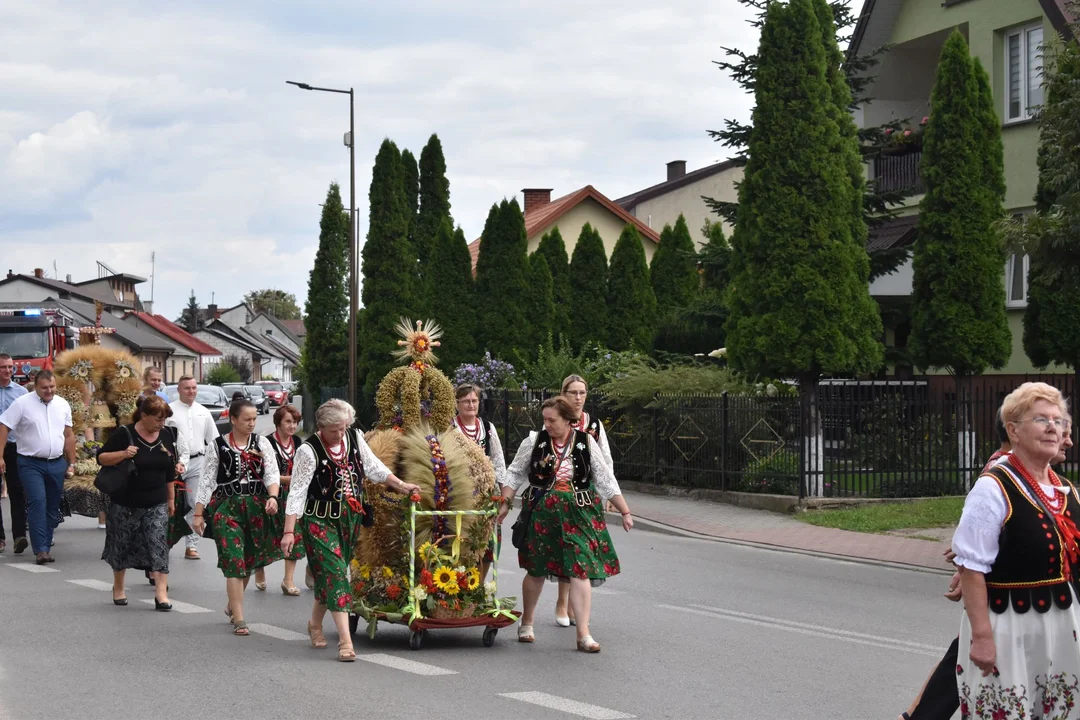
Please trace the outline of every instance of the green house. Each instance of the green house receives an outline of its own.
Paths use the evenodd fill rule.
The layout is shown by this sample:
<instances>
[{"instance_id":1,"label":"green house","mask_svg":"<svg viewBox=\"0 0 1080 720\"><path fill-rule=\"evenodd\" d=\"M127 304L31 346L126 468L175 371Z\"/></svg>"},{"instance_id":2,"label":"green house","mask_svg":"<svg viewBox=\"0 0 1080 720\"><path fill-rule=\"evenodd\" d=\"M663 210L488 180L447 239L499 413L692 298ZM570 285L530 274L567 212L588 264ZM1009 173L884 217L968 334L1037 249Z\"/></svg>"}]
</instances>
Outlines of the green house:
<instances>
[{"instance_id":1,"label":"green house","mask_svg":"<svg viewBox=\"0 0 1080 720\"><path fill-rule=\"evenodd\" d=\"M990 74L1002 130L1007 188L1005 208L1014 215L1032 211L1038 174L1036 160L1039 130L1032 113L1042 103L1041 70L1041 45L1055 33L1070 33L1070 17L1065 0L866 0L848 52L860 55L887 44L892 48L872 72L876 77L871 93L873 101L856 111L856 122L868 128L894 120L909 122L895 137L895 150L868 168L869 175L883 188L919 187L922 121L928 114L938 58L946 40L956 28L967 38L972 54L980 59ZM1003 369L990 371L1005 380L1041 373L1069 373L1065 368L1052 366L1043 371L1034 367L1022 348L1022 319L1026 305L1027 257L1013 253L1002 270L1013 342L1012 355ZM893 358L902 358L908 330L902 309L913 285L910 260L893 273L874 280L870 292L882 305L888 329L886 340ZM910 198L900 217L873 231L868 249L898 247L913 242L921 193ZM912 371L899 359L893 369L898 376ZM889 308L900 309L890 324Z\"/></svg>"}]
</instances>

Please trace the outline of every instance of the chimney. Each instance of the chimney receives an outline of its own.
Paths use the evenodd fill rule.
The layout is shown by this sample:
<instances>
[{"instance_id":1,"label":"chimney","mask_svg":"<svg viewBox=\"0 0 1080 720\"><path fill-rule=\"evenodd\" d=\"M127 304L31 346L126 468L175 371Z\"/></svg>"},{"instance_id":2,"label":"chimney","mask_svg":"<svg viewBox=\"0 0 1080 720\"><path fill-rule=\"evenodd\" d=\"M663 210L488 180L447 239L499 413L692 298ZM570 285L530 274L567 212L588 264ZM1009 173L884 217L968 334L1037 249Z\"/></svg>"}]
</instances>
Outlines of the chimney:
<instances>
[{"instance_id":1,"label":"chimney","mask_svg":"<svg viewBox=\"0 0 1080 720\"><path fill-rule=\"evenodd\" d=\"M215 304L209 304L207 307L207 314L213 319L220 319L220 314L218 311L218 306Z\"/></svg>"},{"instance_id":2,"label":"chimney","mask_svg":"<svg viewBox=\"0 0 1080 720\"><path fill-rule=\"evenodd\" d=\"M685 176L686 172L686 160L675 160L667 163L667 181L669 182Z\"/></svg>"},{"instance_id":3,"label":"chimney","mask_svg":"<svg viewBox=\"0 0 1080 720\"><path fill-rule=\"evenodd\" d=\"M545 189L527 188L522 191L524 195L524 214L527 215L532 209L541 207L550 203L552 189Z\"/></svg>"},{"instance_id":4,"label":"chimney","mask_svg":"<svg viewBox=\"0 0 1080 720\"><path fill-rule=\"evenodd\" d=\"M35 268L34 271L34 277L40 279L44 277L44 270L41 268Z\"/></svg>"},{"instance_id":5,"label":"chimney","mask_svg":"<svg viewBox=\"0 0 1080 720\"><path fill-rule=\"evenodd\" d=\"M143 312L152 315L153 313L153 301L142 301L141 303L143 308Z\"/></svg>"},{"instance_id":6,"label":"chimney","mask_svg":"<svg viewBox=\"0 0 1080 720\"><path fill-rule=\"evenodd\" d=\"M71 274L67 274L66 277L66 283L70 285L71 283L72 285L72 278Z\"/></svg>"},{"instance_id":7,"label":"chimney","mask_svg":"<svg viewBox=\"0 0 1080 720\"><path fill-rule=\"evenodd\" d=\"M12 269L9 269L7 273L7 278L10 278L15 277L15 274Z\"/></svg>"}]
</instances>

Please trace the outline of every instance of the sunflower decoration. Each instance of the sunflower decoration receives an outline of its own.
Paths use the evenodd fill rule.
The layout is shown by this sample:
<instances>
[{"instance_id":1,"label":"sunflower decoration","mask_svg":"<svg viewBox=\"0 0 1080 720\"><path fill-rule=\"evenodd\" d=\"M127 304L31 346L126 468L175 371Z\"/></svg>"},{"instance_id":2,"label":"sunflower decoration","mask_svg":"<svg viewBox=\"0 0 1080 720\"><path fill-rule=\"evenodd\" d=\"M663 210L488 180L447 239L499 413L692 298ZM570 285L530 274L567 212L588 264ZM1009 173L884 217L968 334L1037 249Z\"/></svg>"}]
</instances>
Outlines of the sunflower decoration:
<instances>
[{"instance_id":1,"label":"sunflower decoration","mask_svg":"<svg viewBox=\"0 0 1080 720\"><path fill-rule=\"evenodd\" d=\"M424 321L416 321L414 330L411 319L401 318L398 324L395 328L395 332L402 338L397 343L400 349L393 352L394 357L399 360L412 360L411 365L421 371L434 364L438 360L432 351L440 345L439 339L442 334L442 328L432 320L427 321L428 328L424 329Z\"/></svg>"},{"instance_id":2,"label":"sunflower decoration","mask_svg":"<svg viewBox=\"0 0 1080 720\"><path fill-rule=\"evenodd\" d=\"M479 569L474 567L469 570L467 574L468 578L468 583L467 588L470 592L476 590L480 585L481 579Z\"/></svg>"},{"instance_id":3,"label":"sunflower decoration","mask_svg":"<svg viewBox=\"0 0 1080 720\"><path fill-rule=\"evenodd\" d=\"M93 364L90 360L82 359L72 364L68 371L68 376L85 382L89 380L93 371Z\"/></svg>"},{"instance_id":4,"label":"sunflower decoration","mask_svg":"<svg viewBox=\"0 0 1080 720\"><path fill-rule=\"evenodd\" d=\"M457 573L454 569L444 566L440 566L433 574L433 582L438 588L449 595L456 595L459 589Z\"/></svg>"},{"instance_id":5,"label":"sunflower decoration","mask_svg":"<svg viewBox=\"0 0 1080 720\"><path fill-rule=\"evenodd\" d=\"M118 358L114 361L117 368L116 374L119 378L124 379L130 378L136 376L137 374L136 368L129 362L122 358Z\"/></svg>"}]
</instances>

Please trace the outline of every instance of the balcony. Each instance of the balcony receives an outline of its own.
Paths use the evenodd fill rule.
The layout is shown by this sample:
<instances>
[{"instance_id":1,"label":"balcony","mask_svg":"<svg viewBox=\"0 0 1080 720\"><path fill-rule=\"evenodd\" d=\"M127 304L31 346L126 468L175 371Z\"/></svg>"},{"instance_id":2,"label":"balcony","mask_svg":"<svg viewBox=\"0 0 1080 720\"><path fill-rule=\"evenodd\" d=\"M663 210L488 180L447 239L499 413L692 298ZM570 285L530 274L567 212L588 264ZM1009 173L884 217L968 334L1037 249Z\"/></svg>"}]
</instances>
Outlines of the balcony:
<instances>
[{"instance_id":1,"label":"balcony","mask_svg":"<svg viewBox=\"0 0 1080 720\"><path fill-rule=\"evenodd\" d=\"M876 159L873 164L873 178L879 192L911 192L916 195L925 192L921 175L921 150L917 150L900 154L888 155Z\"/></svg>"}]
</instances>

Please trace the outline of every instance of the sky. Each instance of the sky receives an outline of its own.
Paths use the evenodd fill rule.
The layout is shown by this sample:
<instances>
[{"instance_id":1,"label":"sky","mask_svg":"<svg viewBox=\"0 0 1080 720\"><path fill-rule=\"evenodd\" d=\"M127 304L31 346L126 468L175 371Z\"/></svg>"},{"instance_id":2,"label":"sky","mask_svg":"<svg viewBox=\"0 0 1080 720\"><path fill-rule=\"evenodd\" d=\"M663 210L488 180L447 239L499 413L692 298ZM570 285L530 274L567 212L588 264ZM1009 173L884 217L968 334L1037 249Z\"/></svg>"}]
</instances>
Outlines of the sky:
<instances>
[{"instance_id":1,"label":"sky","mask_svg":"<svg viewBox=\"0 0 1080 720\"><path fill-rule=\"evenodd\" d=\"M142 0L0 0L0 88L0 241L6 270L28 273L41 266L51 278L94 279L99 260L116 270L150 278L154 253L154 311L175 318L193 290L200 304L235 305L248 290L271 287L293 292L302 308L318 241L319 205L335 180L348 206L348 96L298 90L285 80L356 90L356 191L361 244L367 232L367 200L373 157L386 136L418 156L431 133L438 133L446 155L453 218L471 240L479 235L491 205L528 187L553 188L554 198L591 183L612 200L665 180L667 161L687 160L689 171L729 157L730 152L705 134L728 118L748 119L753 101L715 65L727 45L753 50L758 37L737 0L597 1L406 0L396 3L361 0L146 2ZM149 281L138 289L143 300L152 297Z\"/></svg>"}]
</instances>

